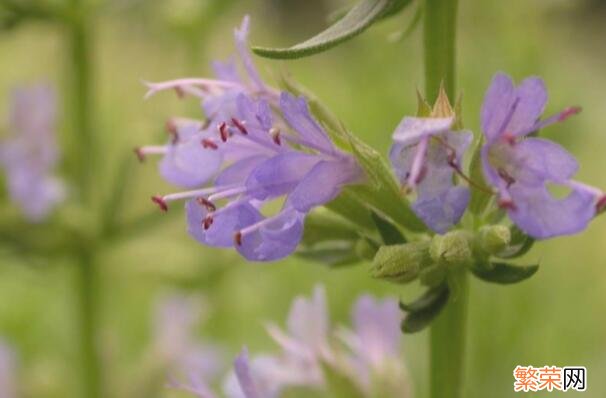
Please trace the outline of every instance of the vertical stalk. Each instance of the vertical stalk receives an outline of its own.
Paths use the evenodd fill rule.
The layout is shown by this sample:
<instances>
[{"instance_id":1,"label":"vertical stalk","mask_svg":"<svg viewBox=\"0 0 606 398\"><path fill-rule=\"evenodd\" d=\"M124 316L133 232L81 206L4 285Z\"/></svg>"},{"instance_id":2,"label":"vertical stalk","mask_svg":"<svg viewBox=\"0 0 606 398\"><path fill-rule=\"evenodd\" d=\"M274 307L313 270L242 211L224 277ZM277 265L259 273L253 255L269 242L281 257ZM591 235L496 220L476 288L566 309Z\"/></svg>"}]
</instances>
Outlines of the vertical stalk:
<instances>
[{"instance_id":1,"label":"vertical stalk","mask_svg":"<svg viewBox=\"0 0 606 398\"><path fill-rule=\"evenodd\" d=\"M455 70L456 56L455 51L457 10L458 0L425 0L424 16L424 45L425 79L426 97L432 104L437 96L442 81L446 91L452 101L455 94Z\"/></svg>"},{"instance_id":2,"label":"vertical stalk","mask_svg":"<svg viewBox=\"0 0 606 398\"><path fill-rule=\"evenodd\" d=\"M452 271L449 280L452 292L450 300L446 307L432 324L430 331L430 398L462 398L464 393L466 326L468 294L468 272L464 269ZM455 97L455 72L456 56L455 49L457 9L458 0L425 0L424 35L424 51L426 95L430 103L435 100L442 82L451 100Z\"/></svg>"},{"instance_id":3,"label":"vertical stalk","mask_svg":"<svg viewBox=\"0 0 606 398\"><path fill-rule=\"evenodd\" d=\"M75 168L77 185L82 204L89 212L94 210L92 184L95 165L94 119L92 68L92 19L85 0L67 0L66 4L70 17L67 28L67 41L69 45L69 60L67 81L69 95L67 113L71 118L71 166ZM87 236L81 236L79 245L75 250L76 268L75 287L77 306L76 314L78 318L81 382L82 386L81 396L85 398L102 398L100 359L96 340L98 303L98 280L96 262L95 243Z\"/></svg>"}]
</instances>

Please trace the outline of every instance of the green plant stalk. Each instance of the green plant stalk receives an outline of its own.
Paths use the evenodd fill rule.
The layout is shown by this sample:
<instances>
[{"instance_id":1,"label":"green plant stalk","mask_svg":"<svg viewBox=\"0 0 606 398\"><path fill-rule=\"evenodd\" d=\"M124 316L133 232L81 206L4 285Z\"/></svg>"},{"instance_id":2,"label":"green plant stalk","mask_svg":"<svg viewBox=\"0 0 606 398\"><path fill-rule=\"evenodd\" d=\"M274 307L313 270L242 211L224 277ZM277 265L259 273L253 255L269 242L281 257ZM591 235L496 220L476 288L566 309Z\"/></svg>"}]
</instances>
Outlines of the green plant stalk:
<instances>
[{"instance_id":1,"label":"green plant stalk","mask_svg":"<svg viewBox=\"0 0 606 398\"><path fill-rule=\"evenodd\" d=\"M66 4L69 15L67 22L67 42L69 46L69 64L67 68L68 98L67 114L71 117L71 126L70 166L76 170L75 178L81 203L89 211L94 209L93 176L95 165L94 118L92 70L92 50L91 45L92 23L85 0L69 0ZM74 248L74 256L76 264L75 277L76 311L79 341L81 392L81 397L92 398L99 398L103 396L101 382L101 367L97 343L98 319L98 273L96 261L95 244L84 231Z\"/></svg>"},{"instance_id":2,"label":"green plant stalk","mask_svg":"<svg viewBox=\"0 0 606 398\"><path fill-rule=\"evenodd\" d=\"M455 51L457 10L458 0L425 0L424 15L424 50L426 99L432 103L436 99L440 86L443 82L445 89L453 103L455 92L455 72L456 56Z\"/></svg>"},{"instance_id":3,"label":"green plant stalk","mask_svg":"<svg viewBox=\"0 0 606 398\"><path fill-rule=\"evenodd\" d=\"M430 398L464 398L466 329L468 294L468 277L466 268L452 271L450 277L451 296L450 301L433 323L430 329ZM458 0L425 0L424 35L425 85L427 99L432 102L436 99L441 83L452 101L455 95L455 76L456 54L455 50L457 9Z\"/></svg>"}]
</instances>

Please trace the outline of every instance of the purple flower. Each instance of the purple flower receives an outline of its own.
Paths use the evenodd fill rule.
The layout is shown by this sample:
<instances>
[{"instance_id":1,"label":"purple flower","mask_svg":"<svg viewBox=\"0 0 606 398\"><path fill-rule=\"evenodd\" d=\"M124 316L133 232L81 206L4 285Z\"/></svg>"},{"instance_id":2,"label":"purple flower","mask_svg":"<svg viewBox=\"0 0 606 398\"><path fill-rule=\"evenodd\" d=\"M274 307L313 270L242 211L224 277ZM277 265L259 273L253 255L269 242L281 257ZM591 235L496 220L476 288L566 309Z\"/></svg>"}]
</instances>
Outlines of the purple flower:
<instances>
[{"instance_id":1,"label":"purple flower","mask_svg":"<svg viewBox=\"0 0 606 398\"><path fill-rule=\"evenodd\" d=\"M12 200L20 206L26 218L33 222L38 222L43 220L57 204L65 199L65 188L63 182L53 175L54 169L59 159L58 147L55 138L56 110L56 101L54 93L49 87L43 86L17 89L13 94L9 128L12 130L14 136L0 144L0 164L6 171L8 183L8 190Z\"/></svg>"},{"instance_id":2,"label":"purple flower","mask_svg":"<svg viewBox=\"0 0 606 398\"><path fill-rule=\"evenodd\" d=\"M199 324L202 312L201 300L177 295L172 295L161 298L156 307L153 344L154 353L161 362L176 379L184 378L189 379L190 383L200 389L217 376L223 365L223 353L221 349L214 345L199 342L195 337L195 327Z\"/></svg>"},{"instance_id":3,"label":"purple flower","mask_svg":"<svg viewBox=\"0 0 606 398\"><path fill-rule=\"evenodd\" d=\"M429 228L439 233L444 233L459 221L467 206L470 197L468 188L454 185L453 180L454 172L460 170L461 159L472 139L472 134L468 131L452 131L454 117L405 117L396 129L393 135L394 143L391 148L389 156L393 167L399 180L406 188L416 190L417 197L412 206L413 210L425 223Z\"/></svg>"},{"instance_id":4,"label":"purple flower","mask_svg":"<svg viewBox=\"0 0 606 398\"><path fill-rule=\"evenodd\" d=\"M169 201L190 199L186 205L189 234L203 244L219 247L235 247L242 256L253 261L271 261L285 257L295 250L302 236L305 214L315 207L334 199L345 185L361 180L362 172L353 158L337 149L328 138L326 132L311 115L305 100L283 92L280 98L280 114L274 114L268 102L262 99L254 100L243 94L239 95L236 101L240 118L233 127L226 128L225 139L221 144L229 154L233 160L228 166L221 169L211 187L157 197L152 199L165 210ZM261 210L266 204L284 199L281 210L271 216L265 216ZM205 170L206 164L200 160L193 169ZM219 201L227 203L219 209Z\"/></svg>"},{"instance_id":5,"label":"purple flower","mask_svg":"<svg viewBox=\"0 0 606 398\"><path fill-rule=\"evenodd\" d=\"M347 355L345 365L350 376L367 394L372 396L373 383L380 381L383 385L383 392L390 391L390 396L405 397L410 396L410 385L406 382L407 374L400 353L400 333L401 312L396 301L391 299L379 301L368 295L363 295L357 301L352 312L353 330L342 330L339 335L351 351L351 355Z\"/></svg>"},{"instance_id":6,"label":"purple flower","mask_svg":"<svg viewBox=\"0 0 606 398\"><path fill-rule=\"evenodd\" d=\"M584 229L600 208L603 195L599 190L571 180L578 170L578 164L574 157L559 145L549 140L529 135L551 124L562 121L579 112L580 108L572 107L544 120L539 120L547 101L547 92L542 80L536 77L526 78L517 88L507 75L499 73L494 77L485 97L481 113L481 122L486 141L481 153L484 173L488 182L497 189L499 198L498 202L501 207L506 209L511 220L526 233L538 239L543 239L555 236L576 233ZM549 190L550 186L560 186L568 189L569 193L563 198L555 197Z\"/></svg>"}]
</instances>

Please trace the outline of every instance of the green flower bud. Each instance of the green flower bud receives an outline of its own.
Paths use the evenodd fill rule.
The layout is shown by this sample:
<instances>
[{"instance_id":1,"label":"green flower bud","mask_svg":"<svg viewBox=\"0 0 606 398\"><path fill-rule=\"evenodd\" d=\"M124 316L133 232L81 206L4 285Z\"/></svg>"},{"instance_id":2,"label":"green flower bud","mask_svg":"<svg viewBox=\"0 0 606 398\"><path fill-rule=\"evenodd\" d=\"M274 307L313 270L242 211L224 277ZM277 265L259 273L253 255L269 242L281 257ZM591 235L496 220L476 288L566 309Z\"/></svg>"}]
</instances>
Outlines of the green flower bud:
<instances>
[{"instance_id":1,"label":"green flower bud","mask_svg":"<svg viewBox=\"0 0 606 398\"><path fill-rule=\"evenodd\" d=\"M396 283L406 283L415 279L418 275L421 269L431 263L428 250L429 246L429 242L415 242L399 245L381 246L374 258L370 272L372 277L387 280Z\"/></svg>"},{"instance_id":2,"label":"green flower bud","mask_svg":"<svg viewBox=\"0 0 606 398\"><path fill-rule=\"evenodd\" d=\"M479 244L480 248L485 252L493 255L501 252L508 247L511 242L511 232L508 227L501 225L494 225L490 226L486 226L480 229L478 236Z\"/></svg>"},{"instance_id":3,"label":"green flower bud","mask_svg":"<svg viewBox=\"0 0 606 398\"><path fill-rule=\"evenodd\" d=\"M442 235L436 235L432 240L429 250L431 258L435 263L441 264L452 267L462 266L471 263L473 256L473 251L471 245L471 237L469 233L464 231L455 231Z\"/></svg>"}]
</instances>

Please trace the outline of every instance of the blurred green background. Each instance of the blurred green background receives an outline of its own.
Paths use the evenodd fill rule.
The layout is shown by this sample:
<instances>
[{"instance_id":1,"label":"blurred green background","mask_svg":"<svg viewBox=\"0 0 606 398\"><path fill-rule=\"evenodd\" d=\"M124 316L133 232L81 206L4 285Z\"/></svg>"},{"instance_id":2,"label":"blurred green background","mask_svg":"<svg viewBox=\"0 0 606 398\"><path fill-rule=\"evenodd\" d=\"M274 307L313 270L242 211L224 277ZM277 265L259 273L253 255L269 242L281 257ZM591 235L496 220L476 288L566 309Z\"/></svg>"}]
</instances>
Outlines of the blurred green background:
<instances>
[{"instance_id":1,"label":"blurred green background","mask_svg":"<svg viewBox=\"0 0 606 398\"><path fill-rule=\"evenodd\" d=\"M350 307L357 295L368 291L380 296L411 298L420 292L419 286L398 286L370 279L366 264L332 271L294 257L272 264L246 264L235 252L204 248L188 237L179 207L175 205L166 220L129 233L101 250L101 328L99 332L108 397L154 396L135 392L144 376L144 358L151 334L153 306L161 294L177 290L206 296L209 312L198 333L205 339L222 343L233 356L244 343L254 352L275 349L262 325L269 320L283 322L294 295L309 294L317 282L326 286L334 324L348 323ZM134 146L162 142L164 121L171 116L200 116L195 101L179 101L165 93L145 102L142 82L210 74L209 60L226 58L233 52L232 31L246 12L252 16L252 44L287 45L309 36L325 26L325 16L347 1L269 0L242 1L223 5L216 14L197 17L200 2L181 0L122 1L105 7L96 21L94 57L98 143L101 159L95 195L103 197L113 182L117 171ZM474 279L471 287L467 370L469 398L514 396L512 372L516 365L579 365L588 367L588 397L606 397L606 255L606 221L598 218L584 234L539 244L520 262L541 261L540 273L528 281L512 287L491 286ZM549 114L569 105L583 105L583 113L564 124L547 129L544 134L566 145L581 161L580 180L606 188L606 7L603 1L559 0L519 0L501 1L461 0L458 46L458 88L464 95L464 122L477 132L480 102L493 73L502 69L518 79L535 74L545 78L550 93ZM402 117L415 111L415 89L424 87L420 29L400 43L389 42L388 36L408 25L416 5L399 16L374 27L361 36L327 53L287 63L256 58L257 65L270 82L275 73L285 69L324 100L352 131L386 154L392 131ZM19 255L5 245L0 246L0 336L19 353L19 379L24 397L75 397L78 386L74 317L73 269L67 259ZM65 85L66 51L62 29L34 22L0 34L0 120L6 121L9 91L18 84L50 81L60 89ZM153 160L141 165L132 157L126 209L120 216L127 221L154 210L148 196L172 190L158 177ZM416 398L427 396L427 332L402 338ZM532 396L564 396L557 392L542 392ZM157 396L175 395L161 388ZM71 109L61 108L63 122Z\"/></svg>"}]
</instances>

